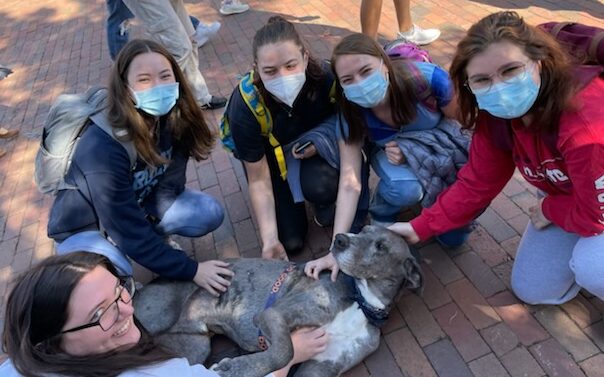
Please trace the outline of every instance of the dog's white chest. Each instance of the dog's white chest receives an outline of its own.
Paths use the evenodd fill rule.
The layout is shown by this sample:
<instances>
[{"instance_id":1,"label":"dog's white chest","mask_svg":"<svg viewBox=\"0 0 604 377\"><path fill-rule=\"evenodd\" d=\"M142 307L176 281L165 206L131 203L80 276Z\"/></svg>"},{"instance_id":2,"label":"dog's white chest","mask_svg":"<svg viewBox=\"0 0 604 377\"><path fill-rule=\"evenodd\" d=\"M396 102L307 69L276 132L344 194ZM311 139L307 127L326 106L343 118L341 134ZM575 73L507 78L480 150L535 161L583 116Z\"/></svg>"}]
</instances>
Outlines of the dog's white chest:
<instances>
[{"instance_id":1,"label":"dog's white chest","mask_svg":"<svg viewBox=\"0 0 604 377\"><path fill-rule=\"evenodd\" d=\"M356 348L361 347L366 344L371 335L368 329L368 321L357 303L355 301L351 306L337 314L333 321L323 327L329 335L329 340L327 348L324 352L314 357L315 360L320 361L331 360L335 361L340 360L347 354L355 351Z\"/></svg>"}]
</instances>

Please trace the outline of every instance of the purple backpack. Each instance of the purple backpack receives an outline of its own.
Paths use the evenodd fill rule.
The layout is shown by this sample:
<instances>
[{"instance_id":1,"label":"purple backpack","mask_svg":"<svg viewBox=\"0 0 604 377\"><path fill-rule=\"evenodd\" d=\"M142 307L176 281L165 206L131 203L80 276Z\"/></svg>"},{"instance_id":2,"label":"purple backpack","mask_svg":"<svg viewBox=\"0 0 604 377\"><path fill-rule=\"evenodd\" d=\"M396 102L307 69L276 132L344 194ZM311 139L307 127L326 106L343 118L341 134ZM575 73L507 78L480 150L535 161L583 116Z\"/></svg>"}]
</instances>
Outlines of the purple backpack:
<instances>
[{"instance_id":1,"label":"purple backpack","mask_svg":"<svg viewBox=\"0 0 604 377\"><path fill-rule=\"evenodd\" d=\"M397 39L385 45L384 49L387 55L391 58L400 58L409 59L415 61L424 62L428 62L432 63L432 60L429 54L426 50L421 49L418 45L403 38Z\"/></svg>"}]
</instances>

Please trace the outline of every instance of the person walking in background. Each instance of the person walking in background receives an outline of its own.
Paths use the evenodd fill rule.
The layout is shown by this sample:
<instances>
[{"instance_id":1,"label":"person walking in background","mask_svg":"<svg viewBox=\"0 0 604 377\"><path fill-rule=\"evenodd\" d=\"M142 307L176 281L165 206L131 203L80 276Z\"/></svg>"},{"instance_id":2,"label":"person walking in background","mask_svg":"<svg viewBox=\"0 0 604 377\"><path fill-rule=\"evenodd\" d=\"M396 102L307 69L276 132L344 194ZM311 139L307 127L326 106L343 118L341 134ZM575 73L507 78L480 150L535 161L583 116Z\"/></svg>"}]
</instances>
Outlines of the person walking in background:
<instances>
[{"instance_id":1,"label":"person walking in background","mask_svg":"<svg viewBox=\"0 0 604 377\"><path fill-rule=\"evenodd\" d=\"M410 0L393 0L396 11L396 16L398 23L398 31L397 36L419 45L426 45L436 40L440 35L440 30L436 29L424 29L413 23L410 10ZM372 38L377 39L377 34L381 13L383 0L362 0L360 14L362 33Z\"/></svg>"},{"instance_id":2,"label":"person walking in background","mask_svg":"<svg viewBox=\"0 0 604 377\"><path fill-rule=\"evenodd\" d=\"M225 106L227 101L225 97L214 96L210 94L204 78L199 69L197 42L192 37L196 34L184 4L183 0L123 0L132 13L140 20L150 36L162 45L174 56L190 85L197 101L204 110L211 110L220 108Z\"/></svg>"},{"instance_id":3,"label":"person walking in background","mask_svg":"<svg viewBox=\"0 0 604 377\"><path fill-rule=\"evenodd\" d=\"M129 21L135 17L122 0L107 0L107 18L106 23L107 43L111 58L114 62L117 55L129 39ZM202 46L212 37L216 35L222 24L218 21L207 24L202 22L194 16L189 16L195 30L194 38L197 42L198 47Z\"/></svg>"}]
</instances>

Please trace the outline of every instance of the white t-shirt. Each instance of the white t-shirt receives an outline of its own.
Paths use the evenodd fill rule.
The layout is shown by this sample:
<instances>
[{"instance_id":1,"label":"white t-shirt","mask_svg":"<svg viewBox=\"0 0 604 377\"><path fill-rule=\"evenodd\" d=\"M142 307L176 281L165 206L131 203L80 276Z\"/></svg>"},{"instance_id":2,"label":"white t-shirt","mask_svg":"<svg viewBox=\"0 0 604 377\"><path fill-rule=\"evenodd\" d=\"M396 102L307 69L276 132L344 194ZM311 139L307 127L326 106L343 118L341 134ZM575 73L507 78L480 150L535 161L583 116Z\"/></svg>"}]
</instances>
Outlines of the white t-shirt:
<instances>
[{"instance_id":1,"label":"white t-shirt","mask_svg":"<svg viewBox=\"0 0 604 377\"><path fill-rule=\"evenodd\" d=\"M152 365L148 367L134 369L120 374L119 377L171 377L175 376L184 377L220 377L217 373L206 368L201 364L190 365L186 358L174 358L163 362ZM9 359L4 362L0 367L0 376L5 377L21 377L21 375L17 372ZM272 373L265 377L273 377Z\"/></svg>"}]
</instances>

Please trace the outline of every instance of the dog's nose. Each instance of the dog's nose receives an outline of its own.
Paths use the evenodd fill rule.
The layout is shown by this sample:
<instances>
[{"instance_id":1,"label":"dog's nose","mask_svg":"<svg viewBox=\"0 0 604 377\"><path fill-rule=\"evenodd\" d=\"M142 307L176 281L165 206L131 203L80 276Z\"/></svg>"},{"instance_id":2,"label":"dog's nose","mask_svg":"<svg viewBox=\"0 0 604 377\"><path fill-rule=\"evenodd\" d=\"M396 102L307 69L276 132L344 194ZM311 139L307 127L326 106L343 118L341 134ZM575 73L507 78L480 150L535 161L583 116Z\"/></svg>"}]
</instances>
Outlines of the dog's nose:
<instances>
[{"instance_id":1,"label":"dog's nose","mask_svg":"<svg viewBox=\"0 0 604 377\"><path fill-rule=\"evenodd\" d=\"M341 250L346 249L349 245L349 239L347 235L343 234L337 234L334 241L334 248L337 250Z\"/></svg>"}]
</instances>

